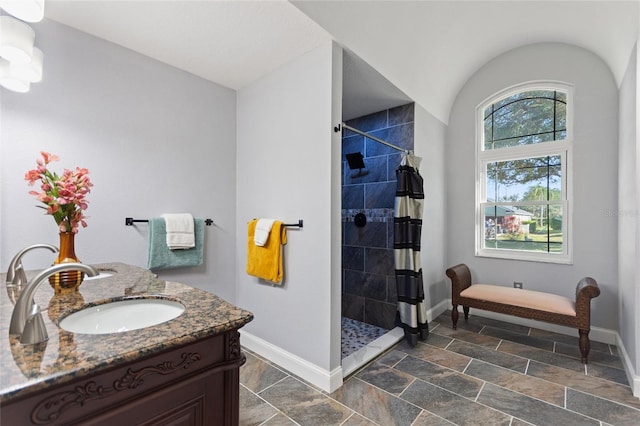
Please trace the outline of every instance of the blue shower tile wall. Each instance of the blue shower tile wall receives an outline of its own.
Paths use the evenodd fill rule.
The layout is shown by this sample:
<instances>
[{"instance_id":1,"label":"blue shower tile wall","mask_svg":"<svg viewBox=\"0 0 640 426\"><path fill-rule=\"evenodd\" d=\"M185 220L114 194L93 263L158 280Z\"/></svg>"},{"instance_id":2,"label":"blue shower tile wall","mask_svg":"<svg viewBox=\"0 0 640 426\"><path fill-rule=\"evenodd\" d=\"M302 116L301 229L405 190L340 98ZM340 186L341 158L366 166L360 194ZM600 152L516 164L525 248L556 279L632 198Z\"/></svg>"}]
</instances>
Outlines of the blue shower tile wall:
<instances>
[{"instance_id":1,"label":"blue shower tile wall","mask_svg":"<svg viewBox=\"0 0 640 426\"><path fill-rule=\"evenodd\" d=\"M388 329L394 328L397 299L395 280L393 248L393 212L395 199L396 181L395 170L399 166L402 156L398 151L345 129L342 141L342 229L343 233L342 262L342 316ZM349 120L346 124L408 150L414 150L414 104L412 103ZM365 168L361 170L350 170L346 161L346 153L361 152L364 157ZM359 228L352 222L357 213L364 213L367 218L366 226Z\"/></svg>"}]
</instances>

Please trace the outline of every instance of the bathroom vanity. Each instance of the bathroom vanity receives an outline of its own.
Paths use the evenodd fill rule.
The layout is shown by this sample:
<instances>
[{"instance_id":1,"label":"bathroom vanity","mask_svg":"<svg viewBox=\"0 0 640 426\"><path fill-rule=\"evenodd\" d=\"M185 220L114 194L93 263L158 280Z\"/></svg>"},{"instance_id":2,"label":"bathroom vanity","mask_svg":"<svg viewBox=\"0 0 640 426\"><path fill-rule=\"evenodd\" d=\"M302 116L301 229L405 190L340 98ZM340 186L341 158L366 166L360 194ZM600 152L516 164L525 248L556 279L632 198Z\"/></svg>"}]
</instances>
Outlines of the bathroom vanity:
<instances>
[{"instance_id":1,"label":"bathroom vanity","mask_svg":"<svg viewBox=\"0 0 640 426\"><path fill-rule=\"evenodd\" d=\"M9 321L17 294L15 289L4 287L0 293L0 357L0 424L13 426L28 425L88 424L95 425L238 425L239 389L239 367L246 361L240 346L239 329L254 318L251 313L234 306L210 293L178 283L161 280L146 269L119 263L94 265L105 277L85 280L77 293L56 295L48 284L42 285L34 300L40 305L49 337L48 341L34 345L21 345L17 338L8 334ZM59 327L60 319L88 305L98 305L109 301L132 298L161 299L176 301L184 305L185 311L175 319L145 328L117 333L99 334L72 333Z\"/></svg>"}]
</instances>

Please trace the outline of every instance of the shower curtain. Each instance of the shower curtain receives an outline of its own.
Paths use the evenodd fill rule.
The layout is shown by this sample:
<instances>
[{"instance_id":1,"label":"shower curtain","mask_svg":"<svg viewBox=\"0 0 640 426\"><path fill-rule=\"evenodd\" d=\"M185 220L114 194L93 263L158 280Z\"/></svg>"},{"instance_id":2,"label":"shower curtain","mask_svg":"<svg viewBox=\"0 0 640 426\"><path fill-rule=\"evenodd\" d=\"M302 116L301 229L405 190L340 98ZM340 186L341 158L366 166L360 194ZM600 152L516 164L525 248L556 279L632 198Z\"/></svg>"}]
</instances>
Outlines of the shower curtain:
<instances>
[{"instance_id":1,"label":"shower curtain","mask_svg":"<svg viewBox=\"0 0 640 426\"><path fill-rule=\"evenodd\" d=\"M424 198L423 180L418 171L421 159L411 154L404 154L401 164L396 171L397 183L394 218L394 247L395 269L398 303L396 323L404 329L405 338L411 346L416 346L419 337L422 341L427 339L429 333L424 295L422 272L420 260L420 250L422 219Z\"/></svg>"}]
</instances>

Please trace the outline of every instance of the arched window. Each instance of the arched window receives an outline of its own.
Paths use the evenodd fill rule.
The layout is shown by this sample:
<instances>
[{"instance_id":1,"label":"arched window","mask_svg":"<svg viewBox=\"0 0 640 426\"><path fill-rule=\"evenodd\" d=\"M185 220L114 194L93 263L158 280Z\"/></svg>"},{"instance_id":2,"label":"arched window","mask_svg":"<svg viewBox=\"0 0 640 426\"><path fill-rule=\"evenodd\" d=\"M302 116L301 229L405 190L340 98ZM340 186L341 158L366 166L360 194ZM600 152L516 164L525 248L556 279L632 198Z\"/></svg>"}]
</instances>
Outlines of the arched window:
<instances>
[{"instance_id":1,"label":"arched window","mask_svg":"<svg viewBox=\"0 0 640 426\"><path fill-rule=\"evenodd\" d=\"M563 263L571 263L570 239L570 173L572 138L571 120L572 102L572 86L555 82L537 82L520 85L496 94L477 107L477 175L476 254L481 256Z\"/></svg>"}]
</instances>

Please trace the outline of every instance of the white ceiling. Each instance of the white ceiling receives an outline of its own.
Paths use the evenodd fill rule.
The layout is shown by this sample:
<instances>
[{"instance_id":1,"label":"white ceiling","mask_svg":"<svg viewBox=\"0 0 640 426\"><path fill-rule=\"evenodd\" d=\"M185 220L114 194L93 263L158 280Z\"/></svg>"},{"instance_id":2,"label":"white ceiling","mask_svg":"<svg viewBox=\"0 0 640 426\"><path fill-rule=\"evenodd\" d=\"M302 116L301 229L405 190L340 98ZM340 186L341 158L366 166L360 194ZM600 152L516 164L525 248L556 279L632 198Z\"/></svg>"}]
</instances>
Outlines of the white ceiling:
<instances>
[{"instance_id":1,"label":"white ceiling","mask_svg":"<svg viewBox=\"0 0 640 426\"><path fill-rule=\"evenodd\" d=\"M607 62L618 84L622 78L632 49L638 38L639 1L481 1L400 1L287 1L149 0L128 1L122 0L47 0L46 17L123 46L230 88L239 89L317 46L324 40L332 38L365 61L349 54L345 62L345 77L345 115L357 114L361 107L390 97L401 103L404 95L416 101L445 123L456 95L470 76L491 58L518 46L538 42L554 41L574 44L592 51Z\"/></svg>"},{"instance_id":2,"label":"white ceiling","mask_svg":"<svg viewBox=\"0 0 640 426\"><path fill-rule=\"evenodd\" d=\"M343 57L343 96L342 111L343 121L402 105L412 102L412 99L405 94L368 64L356 55L345 49Z\"/></svg>"},{"instance_id":3,"label":"white ceiling","mask_svg":"<svg viewBox=\"0 0 640 426\"><path fill-rule=\"evenodd\" d=\"M450 110L456 95L470 76L489 60L515 47L536 42L565 42L585 48L600 56L609 66L619 84L627 65L631 51L638 38L638 27L640 15L638 1L456 1L391 1L292 1L295 5L322 26L340 42L349 48L443 122L447 123Z\"/></svg>"},{"instance_id":4,"label":"white ceiling","mask_svg":"<svg viewBox=\"0 0 640 426\"><path fill-rule=\"evenodd\" d=\"M46 0L45 17L125 47L232 89L239 89L317 46L324 40L331 39L329 34L285 0L239 1L202 0Z\"/></svg>"}]
</instances>

